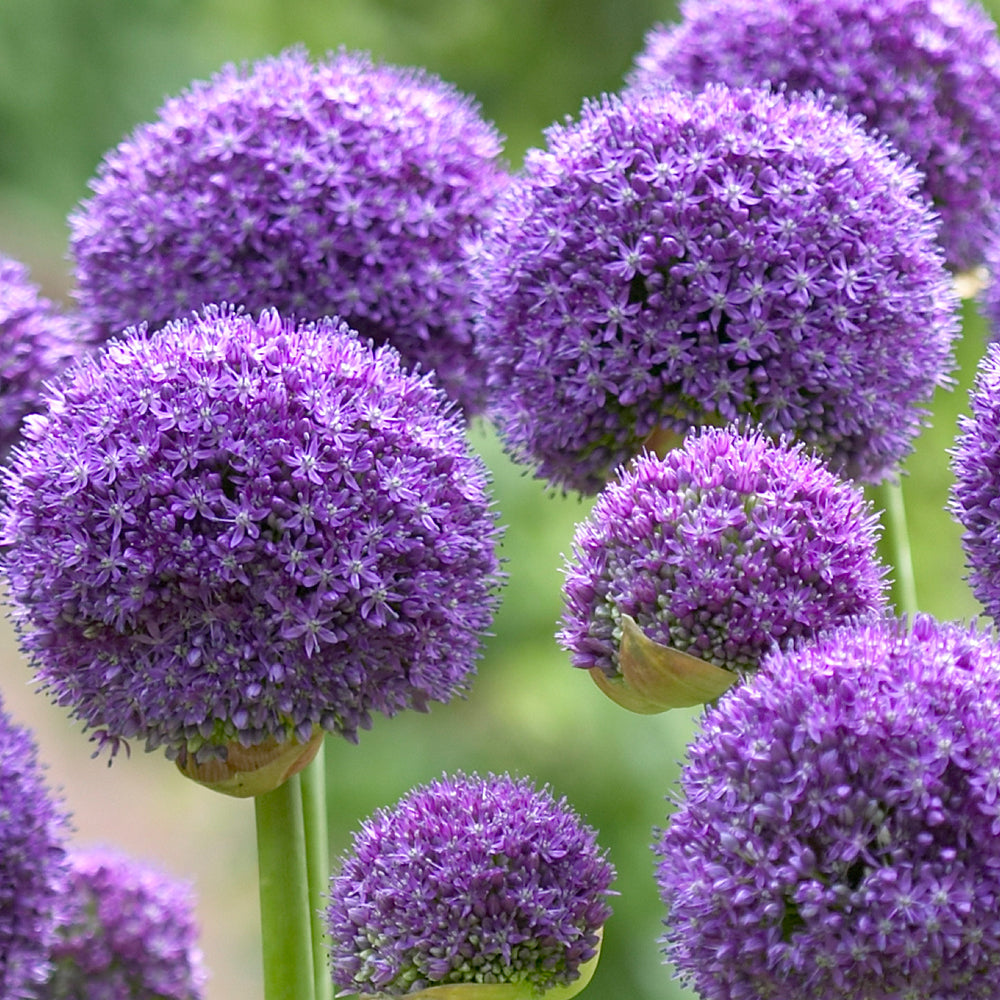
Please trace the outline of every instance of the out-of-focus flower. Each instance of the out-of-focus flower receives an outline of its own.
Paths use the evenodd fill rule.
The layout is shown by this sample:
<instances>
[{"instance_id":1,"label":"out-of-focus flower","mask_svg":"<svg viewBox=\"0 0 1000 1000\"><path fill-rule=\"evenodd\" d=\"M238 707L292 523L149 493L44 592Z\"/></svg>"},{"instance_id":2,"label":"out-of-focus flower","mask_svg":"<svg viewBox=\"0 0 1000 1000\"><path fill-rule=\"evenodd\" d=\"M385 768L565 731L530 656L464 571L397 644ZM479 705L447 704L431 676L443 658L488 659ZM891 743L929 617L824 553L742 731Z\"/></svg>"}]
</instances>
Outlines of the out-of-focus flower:
<instances>
[{"instance_id":1,"label":"out-of-focus flower","mask_svg":"<svg viewBox=\"0 0 1000 1000\"><path fill-rule=\"evenodd\" d=\"M512 984L511 996L536 996L546 990L567 998L587 983L599 950L601 930L611 911L606 898L615 873L593 834L567 804L523 779L458 775L443 778L409 792L393 809L379 811L364 824L332 879L328 911L334 983L346 991L389 996L408 995L448 984Z\"/></svg>"},{"instance_id":2,"label":"out-of-focus flower","mask_svg":"<svg viewBox=\"0 0 1000 1000\"><path fill-rule=\"evenodd\" d=\"M0 701L0 995L4 998L36 998L38 987L48 973L50 952L65 886L65 860L64 843L67 833L67 818L46 785L31 733L14 724Z\"/></svg>"},{"instance_id":3,"label":"out-of-focus flower","mask_svg":"<svg viewBox=\"0 0 1000 1000\"><path fill-rule=\"evenodd\" d=\"M198 943L193 894L187 885L120 854L103 850L71 852L69 884L57 941L51 951L53 970L41 993L45 1000L201 1000L206 976Z\"/></svg>"},{"instance_id":4,"label":"out-of-focus flower","mask_svg":"<svg viewBox=\"0 0 1000 1000\"><path fill-rule=\"evenodd\" d=\"M153 328L209 303L228 301L254 312L271 307L302 320L337 314L366 337L395 345L408 365L434 369L445 389L469 411L480 408L483 376L473 356L467 271L460 243L483 225L507 176L499 161L500 139L469 98L427 72L373 64L366 55L343 51L315 63L299 48L248 67L229 67L164 104L156 121L141 127L106 156L92 185L93 195L71 217L71 247L76 262L80 308L108 336L143 321Z\"/></svg>"},{"instance_id":5,"label":"out-of-focus flower","mask_svg":"<svg viewBox=\"0 0 1000 1000\"><path fill-rule=\"evenodd\" d=\"M27 268L15 260L0 256L0 457L5 457L19 438L23 417L40 409L44 383L85 349L92 336L86 325L77 317L59 310L31 281Z\"/></svg>"},{"instance_id":6,"label":"out-of-focus flower","mask_svg":"<svg viewBox=\"0 0 1000 1000\"><path fill-rule=\"evenodd\" d=\"M918 175L886 142L874 139L855 121L811 98L710 86L699 96L680 91L626 101L613 97L585 105L579 121L548 130L548 150L528 153L523 177L514 184L476 251L475 288L480 301L481 351L491 369L492 411L512 456L559 486L595 493L650 435L747 417L772 436L790 434L825 453L837 472L875 482L891 473L909 450L935 386L946 382L958 302L939 247L932 213L917 191Z\"/></svg>"},{"instance_id":7,"label":"out-of-focus flower","mask_svg":"<svg viewBox=\"0 0 1000 1000\"><path fill-rule=\"evenodd\" d=\"M653 27L631 75L630 86L641 91L671 86L699 90L714 81L737 87L769 83L796 92L819 91L866 121L870 127L888 137L925 175L923 188L942 218L941 239L951 265L962 271L981 263L992 206L1000 197L1000 45L995 24L978 2L956 0L683 0L681 24Z\"/></svg>"},{"instance_id":8,"label":"out-of-focus flower","mask_svg":"<svg viewBox=\"0 0 1000 1000\"><path fill-rule=\"evenodd\" d=\"M258 321L235 310L210 308L149 335L137 330L75 367L53 386L49 411L32 419L7 475L8 498L0 536L19 635L44 687L104 742L141 738L185 764L205 765L210 781L224 780L228 754L240 770L248 752L317 739L323 729L354 739L374 711L389 715L465 692L496 604L498 532L483 463L469 450L461 418L429 377L408 372L391 346L372 349L334 319L296 325L267 310Z\"/></svg>"},{"instance_id":9,"label":"out-of-focus flower","mask_svg":"<svg viewBox=\"0 0 1000 1000\"><path fill-rule=\"evenodd\" d=\"M1000 341L1000 225L991 234L986 243L984 266L978 276L978 286L974 292L981 315L986 322L988 339L992 341ZM1000 224L1000 217L996 220Z\"/></svg>"},{"instance_id":10,"label":"out-of-focus flower","mask_svg":"<svg viewBox=\"0 0 1000 1000\"><path fill-rule=\"evenodd\" d=\"M656 835L657 879L667 910L666 955L703 1000L749 1000L761 997L862 998L873 1000L940 997L993 1000L1000 988L1000 652L993 637L919 616L910 632L899 622L881 621L837 628L810 642L768 656L758 674L726 694L705 715L681 775L682 796L666 830Z\"/></svg>"},{"instance_id":11,"label":"out-of-focus flower","mask_svg":"<svg viewBox=\"0 0 1000 1000\"><path fill-rule=\"evenodd\" d=\"M600 494L588 518L578 525L563 587L565 606L559 641L570 653L573 666L589 669L604 689L633 688L623 656L627 617L651 643L690 654L728 671L752 672L774 643L786 644L850 619L881 613L885 605L884 572L876 554L877 522L860 489L833 476L820 459L795 446L771 442L758 433L706 427L663 458L643 454ZM668 700L676 679L664 673L661 690L649 679L650 712L672 706L655 702L657 694ZM695 693L684 705L710 700Z\"/></svg>"}]
</instances>

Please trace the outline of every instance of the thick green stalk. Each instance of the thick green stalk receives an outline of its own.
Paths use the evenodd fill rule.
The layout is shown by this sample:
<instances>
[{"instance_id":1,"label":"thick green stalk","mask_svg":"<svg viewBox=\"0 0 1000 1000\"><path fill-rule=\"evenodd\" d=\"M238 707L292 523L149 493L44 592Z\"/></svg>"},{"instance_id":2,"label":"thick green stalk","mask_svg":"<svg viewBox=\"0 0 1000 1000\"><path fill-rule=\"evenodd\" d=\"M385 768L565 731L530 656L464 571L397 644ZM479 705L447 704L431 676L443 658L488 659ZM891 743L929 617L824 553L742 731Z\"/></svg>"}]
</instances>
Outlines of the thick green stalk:
<instances>
[{"instance_id":1,"label":"thick green stalk","mask_svg":"<svg viewBox=\"0 0 1000 1000\"><path fill-rule=\"evenodd\" d=\"M312 927L312 946L315 983L315 1000L333 1000L333 983L328 958L327 936L324 915L324 906L330 874L329 839L326 794L324 745L321 745L315 759L301 772L306 856L309 890L309 903Z\"/></svg>"},{"instance_id":2,"label":"thick green stalk","mask_svg":"<svg viewBox=\"0 0 1000 1000\"><path fill-rule=\"evenodd\" d=\"M265 1000L315 1000L309 892L300 776L294 775L274 790L255 797Z\"/></svg>"},{"instance_id":3,"label":"thick green stalk","mask_svg":"<svg viewBox=\"0 0 1000 1000\"><path fill-rule=\"evenodd\" d=\"M877 498L883 509L883 530L880 547L883 559L892 567L892 599L898 614L905 614L911 619L918 609L915 579L911 554L902 486L900 482L887 482L877 488Z\"/></svg>"}]
</instances>

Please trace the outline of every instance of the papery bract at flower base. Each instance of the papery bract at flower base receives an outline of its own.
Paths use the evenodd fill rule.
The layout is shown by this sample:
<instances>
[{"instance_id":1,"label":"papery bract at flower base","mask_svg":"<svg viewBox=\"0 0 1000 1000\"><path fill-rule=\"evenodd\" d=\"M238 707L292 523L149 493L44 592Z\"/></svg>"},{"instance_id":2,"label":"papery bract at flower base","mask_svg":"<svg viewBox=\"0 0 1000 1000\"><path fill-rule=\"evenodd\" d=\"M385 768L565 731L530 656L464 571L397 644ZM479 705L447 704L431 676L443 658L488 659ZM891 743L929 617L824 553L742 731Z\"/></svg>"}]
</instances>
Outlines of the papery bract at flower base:
<instances>
[{"instance_id":1,"label":"papery bract at flower base","mask_svg":"<svg viewBox=\"0 0 1000 1000\"><path fill-rule=\"evenodd\" d=\"M565 606L558 638L576 667L589 670L607 696L633 711L650 713L716 699L740 674L754 671L772 645L814 635L846 620L883 613L886 602L884 573L876 552L877 522L859 487L837 479L819 458L808 454L802 446L771 442L758 432L727 428L703 428L662 458L644 453L599 495L588 518L578 525L563 587Z\"/></svg>"},{"instance_id":2,"label":"papery bract at flower base","mask_svg":"<svg viewBox=\"0 0 1000 1000\"><path fill-rule=\"evenodd\" d=\"M7 475L8 501L2 517L4 561L22 644L50 695L111 746L136 737L178 759L187 772L247 749L301 743L305 752L320 730L355 738L373 714L421 708L467 691L501 581L495 547L499 536L483 463L470 451L460 416L428 376L407 372L390 346L372 349L336 320L294 325L269 310L258 320L237 311L211 308L150 335L135 330L94 359L87 359L54 385L49 412L34 419ZM232 775L212 772L209 783Z\"/></svg>"},{"instance_id":3,"label":"papery bract at flower base","mask_svg":"<svg viewBox=\"0 0 1000 1000\"><path fill-rule=\"evenodd\" d=\"M512 456L557 486L593 493L654 434L746 418L771 436L792 435L825 454L837 472L872 482L888 477L911 448L935 387L947 381L958 300L936 239L936 222L918 190L918 175L887 143L871 137L858 123L810 98L713 86L698 95L675 92L627 102L612 97L586 105L578 121L549 129L547 150L533 150L474 254L474 286L479 303L480 350L490 369L491 413Z\"/></svg>"},{"instance_id":4,"label":"papery bract at flower base","mask_svg":"<svg viewBox=\"0 0 1000 1000\"><path fill-rule=\"evenodd\" d=\"M536 996L571 997L589 980L610 909L606 899L615 873L593 835L567 803L521 779L459 775L412 790L394 808L379 811L364 824L331 880L328 912L334 985L364 995L443 997L447 1000L520 1000Z\"/></svg>"},{"instance_id":5,"label":"papery bract at flower base","mask_svg":"<svg viewBox=\"0 0 1000 1000\"><path fill-rule=\"evenodd\" d=\"M640 91L677 88L699 90L713 82L739 87L769 84L796 92L821 92L889 138L923 172L922 188L942 218L941 239L951 265L962 271L982 263L993 205L1000 199L1000 47L996 25L978 2L963 0L681 0L682 23L652 28L630 78L631 87Z\"/></svg>"},{"instance_id":6,"label":"papery bract at flower base","mask_svg":"<svg viewBox=\"0 0 1000 1000\"><path fill-rule=\"evenodd\" d=\"M202 1000L207 976L198 944L198 929L195 921L193 892L187 885L117 852L100 849L71 852L69 859L68 897L60 923L58 940L52 950L53 970L42 992L43 1000Z\"/></svg>"},{"instance_id":7,"label":"papery bract at flower base","mask_svg":"<svg viewBox=\"0 0 1000 1000\"><path fill-rule=\"evenodd\" d=\"M811 1000L930 998L994 1000L1000 989L1000 650L994 637L965 626L918 617L912 626L885 620L834 628L820 637L768 656L757 674L723 696L706 714L688 752L675 811L654 845L657 881L666 908L666 957L703 1000L807 997Z\"/></svg>"},{"instance_id":8,"label":"papery bract at flower base","mask_svg":"<svg viewBox=\"0 0 1000 1000\"><path fill-rule=\"evenodd\" d=\"M429 72L375 64L364 54L343 51L313 63L300 48L249 66L230 67L165 103L156 121L141 127L106 156L92 185L94 195L70 217L80 308L107 337L142 321L153 328L209 303L228 301L256 312L268 306L303 320L337 314L363 335L396 346L407 364L434 370L448 393L470 412L481 409L484 375L473 354L471 306L462 240L475 234L488 217L508 174L499 161L500 138L470 99Z\"/></svg>"}]
</instances>

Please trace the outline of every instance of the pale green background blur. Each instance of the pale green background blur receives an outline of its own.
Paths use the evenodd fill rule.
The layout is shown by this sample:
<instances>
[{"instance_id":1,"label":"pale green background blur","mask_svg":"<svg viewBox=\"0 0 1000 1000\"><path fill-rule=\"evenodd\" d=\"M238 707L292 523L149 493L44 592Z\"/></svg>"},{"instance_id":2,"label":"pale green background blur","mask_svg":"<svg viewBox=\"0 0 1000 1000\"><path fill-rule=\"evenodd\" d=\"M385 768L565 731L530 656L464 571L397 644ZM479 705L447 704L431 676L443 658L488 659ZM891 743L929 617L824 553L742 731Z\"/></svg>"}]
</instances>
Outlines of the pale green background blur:
<instances>
[{"instance_id":1,"label":"pale green background blur","mask_svg":"<svg viewBox=\"0 0 1000 1000\"><path fill-rule=\"evenodd\" d=\"M508 139L508 159L516 169L526 147L541 144L544 126L578 111L582 98L618 88L652 23L674 17L671 5L650 0L51 0L0 0L0 252L22 259L52 298L69 296L65 216L82 197L100 156L136 124L152 118L163 99L228 62L255 59L302 41L316 56L341 45L369 50L380 60L426 67L475 96ZM687 997L660 962L661 909L652 880L652 827L662 823L694 714L634 717L603 699L586 675L572 669L552 638L559 615L562 558L589 503L553 495L508 462L487 429L478 423L471 434L494 474L497 505L508 528L503 550L511 580L475 686L468 701L376 724L358 746L327 740L333 850L341 851L363 816L446 770L512 771L551 784L597 828L619 871L615 914L607 927L603 959L585 997L597 1000ZM75 816L77 841L115 843L196 883L210 980L208 1000L261 1000L252 805L205 792L180 778L169 764L136 748L132 759L91 760L88 740L28 686L29 674L5 626L0 661L0 690L12 715L36 729L42 755ZM970 617L979 611L965 586L958 530L943 511L950 480L946 452L986 332L969 306L957 391L939 394L933 429L922 436L906 485L921 608L943 617Z\"/></svg>"}]
</instances>

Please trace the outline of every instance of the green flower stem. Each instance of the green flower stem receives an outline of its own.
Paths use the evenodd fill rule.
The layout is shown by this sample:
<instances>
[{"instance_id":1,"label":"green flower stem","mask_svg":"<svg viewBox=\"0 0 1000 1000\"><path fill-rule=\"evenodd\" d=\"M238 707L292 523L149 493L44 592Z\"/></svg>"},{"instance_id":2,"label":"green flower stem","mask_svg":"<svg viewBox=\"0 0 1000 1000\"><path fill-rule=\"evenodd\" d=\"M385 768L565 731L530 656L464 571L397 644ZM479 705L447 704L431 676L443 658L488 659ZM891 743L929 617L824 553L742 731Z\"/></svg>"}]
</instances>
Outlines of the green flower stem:
<instances>
[{"instance_id":1,"label":"green flower stem","mask_svg":"<svg viewBox=\"0 0 1000 1000\"><path fill-rule=\"evenodd\" d=\"M264 1000L315 1000L311 925L301 782L296 774L273 790L255 798L264 976Z\"/></svg>"},{"instance_id":2,"label":"green flower stem","mask_svg":"<svg viewBox=\"0 0 1000 1000\"><path fill-rule=\"evenodd\" d=\"M918 608L915 580L908 533L902 486L900 482L888 482L877 487L877 499L884 511L882 536L880 546L883 559L892 567L892 599L898 614L904 614L912 619Z\"/></svg>"},{"instance_id":3,"label":"green flower stem","mask_svg":"<svg viewBox=\"0 0 1000 1000\"><path fill-rule=\"evenodd\" d=\"M312 927L312 946L315 983L315 1000L333 1000L333 981L328 959L327 935L324 916L324 900L330 876L329 840L327 814L324 748L322 744L315 758L301 773L306 859L308 878L310 915Z\"/></svg>"}]
</instances>

